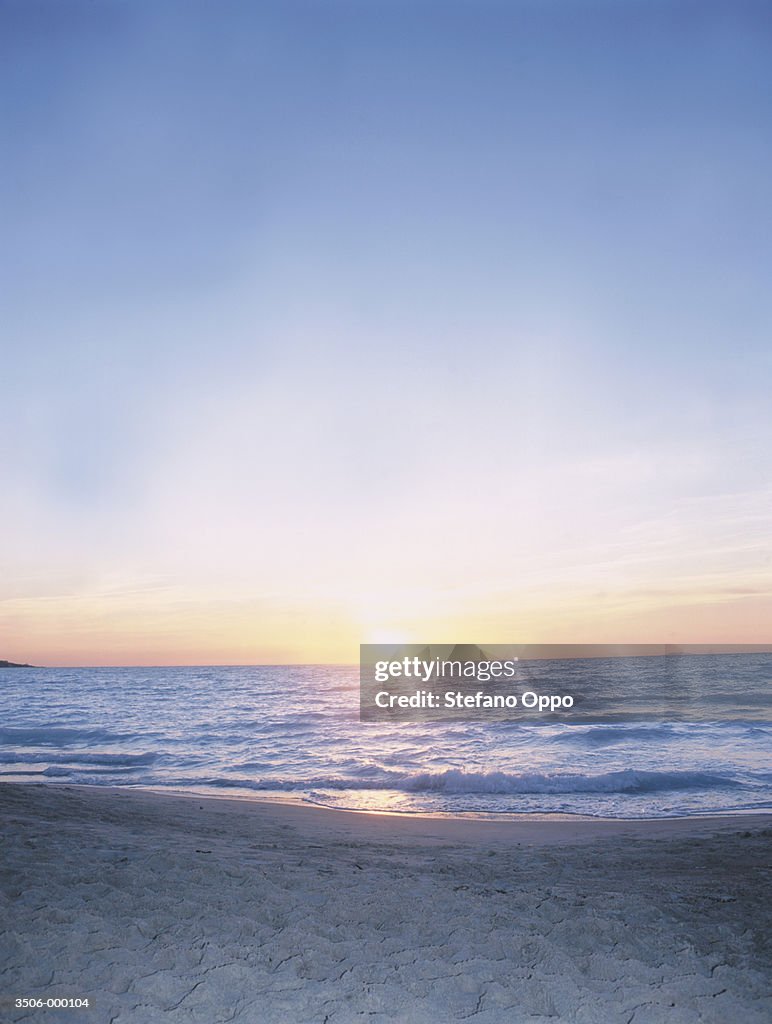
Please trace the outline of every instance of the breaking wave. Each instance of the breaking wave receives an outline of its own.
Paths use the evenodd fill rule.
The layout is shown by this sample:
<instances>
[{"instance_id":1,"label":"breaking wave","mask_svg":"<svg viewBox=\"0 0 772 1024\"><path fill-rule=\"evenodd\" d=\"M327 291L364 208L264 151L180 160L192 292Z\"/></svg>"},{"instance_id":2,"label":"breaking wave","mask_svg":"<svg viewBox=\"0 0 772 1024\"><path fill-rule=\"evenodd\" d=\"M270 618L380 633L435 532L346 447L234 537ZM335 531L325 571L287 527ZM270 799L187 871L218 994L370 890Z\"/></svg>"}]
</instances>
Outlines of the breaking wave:
<instances>
[{"instance_id":1,"label":"breaking wave","mask_svg":"<svg viewBox=\"0 0 772 1024\"><path fill-rule=\"evenodd\" d=\"M613 793L646 793L694 789L705 789L741 786L740 782L730 777L701 772L677 771L642 771L629 769L593 775L571 774L541 774L535 773L513 774L502 772L477 773L458 770L410 775L382 772L372 778L319 777L308 779L268 779L253 780L219 776L194 780L178 780L176 784L186 783L214 787L235 787L264 791L333 790L394 790L410 793L473 794L499 795L520 794Z\"/></svg>"}]
</instances>

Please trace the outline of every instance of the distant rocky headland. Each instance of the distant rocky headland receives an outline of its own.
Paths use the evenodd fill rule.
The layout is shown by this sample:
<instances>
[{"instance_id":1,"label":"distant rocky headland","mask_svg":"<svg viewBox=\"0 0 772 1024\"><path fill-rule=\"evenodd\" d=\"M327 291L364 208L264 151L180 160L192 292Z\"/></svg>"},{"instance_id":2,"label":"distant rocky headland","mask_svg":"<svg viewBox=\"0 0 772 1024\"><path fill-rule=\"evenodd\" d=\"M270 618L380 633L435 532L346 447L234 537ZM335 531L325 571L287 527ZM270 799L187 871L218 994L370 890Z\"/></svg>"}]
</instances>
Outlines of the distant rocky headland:
<instances>
[{"instance_id":1,"label":"distant rocky headland","mask_svg":"<svg viewBox=\"0 0 772 1024\"><path fill-rule=\"evenodd\" d=\"M0 659L0 668L24 668L35 667L25 663L15 663L5 660Z\"/></svg>"}]
</instances>

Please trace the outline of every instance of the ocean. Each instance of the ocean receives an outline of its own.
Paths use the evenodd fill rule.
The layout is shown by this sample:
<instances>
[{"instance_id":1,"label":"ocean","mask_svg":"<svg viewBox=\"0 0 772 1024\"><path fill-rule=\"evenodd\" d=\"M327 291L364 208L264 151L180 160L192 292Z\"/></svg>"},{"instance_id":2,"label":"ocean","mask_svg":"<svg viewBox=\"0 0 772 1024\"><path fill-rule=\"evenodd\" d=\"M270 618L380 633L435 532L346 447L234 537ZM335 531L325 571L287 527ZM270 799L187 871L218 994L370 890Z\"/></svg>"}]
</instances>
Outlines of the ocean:
<instances>
[{"instance_id":1,"label":"ocean","mask_svg":"<svg viewBox=\"0 0 772 1024\"><path fill-rule=\"evenodd\" d=\"M105 786L130 786L301 801L333 807L411 813L479 814L556 813L627 818L654 818L772 809L772 655L730 655L532 663L529 678L551 693L589 676L604 678L624 697L613 714L600 709L534 719L360 723L358 666L295 666L132 668L0 669L0 779Z\"/></svg>"}]
</instances>

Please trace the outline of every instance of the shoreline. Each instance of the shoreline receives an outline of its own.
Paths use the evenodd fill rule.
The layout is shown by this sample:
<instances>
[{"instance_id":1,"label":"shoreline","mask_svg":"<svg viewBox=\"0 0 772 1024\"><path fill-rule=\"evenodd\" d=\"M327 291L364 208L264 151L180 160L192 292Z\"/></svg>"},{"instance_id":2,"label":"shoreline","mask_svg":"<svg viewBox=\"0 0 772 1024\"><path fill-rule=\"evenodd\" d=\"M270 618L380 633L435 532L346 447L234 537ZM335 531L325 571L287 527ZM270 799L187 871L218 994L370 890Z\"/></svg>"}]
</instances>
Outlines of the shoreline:
<instances>
[{"instance_id":1,"label":"shoreline","mask_svg":"<svg viewBox=\"0 0 772 1024\"><path fill-rule=\"evenodd\" d=\"M473 1019L474 1024L538 1024L546 1018L567 1024L726 1024L727 1020L766 1024L772 1014L772 876L772 821L769 814L623 822L615 819L486 821L353 812L307 805L80 785L8 782L0 785L0 902L4 908L0 952L4 969L0 1000L19 995L95 999L94 1023L245 1024L432 1024ZM60 1023L84 1021L83 1011L56 1011ZM40 1013L12 1010L9 1020L36 1022Z\"/></svg>"},{"instance_id":2,"label":"shoreline","mask_svg":"<svg viewBox=\"0 0 772 1024\"><path fill-rule=\"evenodd\" d=\"M147 806L162 810L165 801L170 808L178 801L191 803L216 814L244 814L248 807L258 820L283 823L298 828L333 834L338 831L373 839L382 831L384 839L393 842L408 839L422 839L467 844L481 841L545 843L593 842L605 838L630 838L653 839L694 836L738 830L751 831L772 828L772 812L761 811L655 818L609 818L567 813L506 813L495 815L409 812L371 809L343 809L300 800L263 798L250 795L196 793L191 791L134 786L129 787L45 782L21 782L1 780L0 787L27 787L47 791L78 794L96 801L148 800Z\"/></svg>"}]
</instances>

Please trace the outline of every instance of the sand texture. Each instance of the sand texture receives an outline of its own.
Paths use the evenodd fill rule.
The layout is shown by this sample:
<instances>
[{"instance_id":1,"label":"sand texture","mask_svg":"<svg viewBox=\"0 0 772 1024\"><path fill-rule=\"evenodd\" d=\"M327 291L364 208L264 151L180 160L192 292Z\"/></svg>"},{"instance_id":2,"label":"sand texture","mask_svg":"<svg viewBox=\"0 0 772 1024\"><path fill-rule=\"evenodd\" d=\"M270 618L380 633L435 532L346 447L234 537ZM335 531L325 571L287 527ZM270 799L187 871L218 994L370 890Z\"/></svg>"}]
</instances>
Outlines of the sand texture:
<instances>
[{"instance_id":1,"label":"sand texture","mask_svg":"<svg viewBox=\"0 0 772 1024\"><path fill-rule=\"evenodd\" d=\"M614 823L586 821L461 822L351 814L292 806L160 795L133 791L5 784L0 787L2 846L0 853L0 1019L125 1024L232 1021L277 1024L399 1021L414 1024L529 1022L769 1024L772 1019L770 952L772 820L762 816L659 823ZM15 1011L9 999L26 995L92 997L97 1006L89 1011Z\"/></svg>"}]
</instances>

